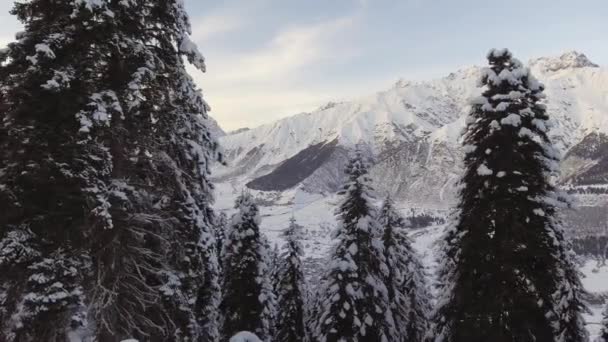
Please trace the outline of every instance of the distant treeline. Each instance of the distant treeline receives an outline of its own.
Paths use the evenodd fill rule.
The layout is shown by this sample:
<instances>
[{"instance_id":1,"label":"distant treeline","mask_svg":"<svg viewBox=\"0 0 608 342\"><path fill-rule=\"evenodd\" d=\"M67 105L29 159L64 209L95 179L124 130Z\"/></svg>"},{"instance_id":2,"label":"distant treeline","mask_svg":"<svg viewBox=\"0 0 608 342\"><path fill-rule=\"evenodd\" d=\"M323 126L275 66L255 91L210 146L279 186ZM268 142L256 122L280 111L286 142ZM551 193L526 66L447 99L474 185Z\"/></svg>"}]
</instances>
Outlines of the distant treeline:
<instances>
[{"instance_id":1,"label":"distant treeline","mask_svg":"<svg viewBox=\"0 0 608 342\"><path fill-rule=\"evenodd\" d=\"M582 256L588 257L596 259L600 262L605 263L607 251L608 243L608 235L587 235L587 236L572 238L572 246L574 251L577 255Z\"/></svg>"},{"instance_id":2,"label":"distant treeline","mask_svg":"<svg viewBox=\"0 0 608 342\"><path fill-rule=\"evenodd\" d=\"M606 194L608 193L608 189L604 187L594 186L589 186L585 187L579 187L566 189L567 193L570 194Z\"/></svg>"},{"instance_id":3,"label":"distant treeline","mask_svg":"<svg viewBox=\"0 0 608 342\"><path fill-rule=\"evenodd\" d=\"M436 216L426 213L412 213L408 218L410 222L410 228L422 228L430 226L435 225L445 224L446 220L444 217Z\"/></svg>"}]
</instances>

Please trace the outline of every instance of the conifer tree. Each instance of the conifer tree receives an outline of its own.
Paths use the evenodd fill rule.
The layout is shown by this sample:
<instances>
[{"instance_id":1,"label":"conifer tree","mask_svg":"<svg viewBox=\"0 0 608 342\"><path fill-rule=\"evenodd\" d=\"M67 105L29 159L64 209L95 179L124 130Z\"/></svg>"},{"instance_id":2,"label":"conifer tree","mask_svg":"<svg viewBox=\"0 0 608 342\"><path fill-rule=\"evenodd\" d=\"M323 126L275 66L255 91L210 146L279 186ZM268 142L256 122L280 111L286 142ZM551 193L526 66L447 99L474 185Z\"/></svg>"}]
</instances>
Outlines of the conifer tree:
<instances>
[{"instance_id":1,"label":"conifer tree","mask_svg":"<svg viewBox=\"0 0 608 342\"><path fill-rule=\"evenodd\" d=\"M559 250L558 259L559 267L556 275L557 289L553 292L554 308L554 316L558 342L579 341L589 341L589 335L586 327L586 323L582 315L584 313L590 313L585 300L589 295L583 286L581 280L582 274L579 270L575 260L576 256L572 248L570 241L566 240L562 226L562 222L558 217L552 219L552 225L555 241L558 245Z\"/></svg>"},{"instance_id":2,"label":"conifer tree","mask_svg":"<svg viewBox=\"0 0 608 342\"><path fill-rule=\"evenodd\" d=\"M343 199L337 210L339 223L334 237L338 240L330 253L329 265L319 295L319 311L316 318L315 340L322 342L352 341L354 342L397 341L385 280L388 272L381 240L380 227L376 220L376 211L370 202L372 198L367 169L360 152L358 151L346 167L347 181L341 192Z\"/></svg>"},{"instance_id":3,"label":"conifer tree","mask_svg":"<svg viewBox=\"0 0 608 342\"><path fill-rule=\"evenodd\" d=\"M439 259L444 266L440 271L442 297L434 321L435 341L494 341L498 342L561 341L565 338L573 342L586 341L581 314L584 307L581 300L582 288L568 253L557 217L557 210L566 203L550 182L550 178L557 170L558 155L547 136L549 118L541 101L544 97L542 85L506 50L492 50L488 55L490 67L483 70L481 83L484 87L482 96L473 101L465 135L465 167L457 220L444 237Z\"/></svg>"},{"instance_id":4,"label":"conifer tree","mask_svg":"<svg viewBox=\"0 0 608 342\"><path fill-rule=\"evenodd\" d=\"M65 341L67 336L112 341L130 337L158 341L180 341L216 338L217 270L214 239L210 226L211 185L208 180L209 165L217 158L216 145L205 124L208 107L185 70L184 59L204 70L203 58L189 39L189 24L181 0L113 1L33 0L16 4L14 12L25 25L25 32L0 55L0 96L2 100L0 138L0 207L15 214L0 218L1 273L0 286L9 299L0 303L2 338L8 341ZM88 327L87 314L94 323ZM81 335L90 330L94 336Z\"/></svg>"},{"instance_id":5,"label":"conifer tree","mask_svg":"<svg viewBox=\"0 0 608 342\"><path fill-rule=\"evenodd\" d=\"M276 241L272 248L270 248L270 243L268 243L269 259L269 264L268 262L269 270L269 278L271 282L273 290L276 295L279 281L279 273L283 262L281 259L281 253L277 244Z\"/></svg>"},{"instance_id":6,"label":"conifer tree","mask_svg":"<svg viewBox=\"0 0 608 342\"><path fill-rule=\"evenodd\" d=\"M223 211L216 216L214 226L216 243L217 247L216 247L218 255L219 260L222 260L221 255L223 247L226 234L226 230L228 229L229 224L227 215ZM220 267L222 266L220 262Z\"/></svg>"},{"instance_id":7,"label":"conifer tree","mask_svg":"<svg viewBox=\"0 0 608 342\"><path fill-rule=\"evenodd\" d=\"M277 286L276 290L277 298L277 320L275 337L274 342L297 342L305 341L306 337L305 322L305 280L303 272L301 259L304 254L303 248L301 242L302 236L301 227L292 216L289 227L282 233L285 240L285 244L279 260L280 262L277 274Z\"/></svg>"},{"instance_id":8,"label":"conifer tree","mask_svg":"<svg viewBox=\"0 0 608 342\"><path fill-rule=\"evenodd\" d=\"M602 325L599 335L593 342L608 342L608 304L604 309L603 314L603 318L601 323Z\"/></svg>"},{"instance_id":9,"label":"conifer tree","mask_svg":"<svg viewBox=\"0 0 608 342\"><path fill-rule=\"evenodd\" d=\"M244 192L235 202L235 207L238 211L231 219L231 226L227 233L223 254L223 273L222 300L220 306L222 317L221 335L223 340L226 340L239 331L251 331L263 340L269 341L271 337L272 324L274 305L274 296L269 277L267 242L259 229L260 219L259 210L251 195Z\"/></svg>"},{"instance_id":10,"label":"conifer tree","mask_svg":"<svg viewBox=\"0 0 608 342\"><path fill-rule=\"evenodd\" d=\"M80 125L75 118L77 112L96 100L89 97L98 91L94 84L97 65L92 57L98 50L90 46L92 39L84 35L97 23L86 22L85 18L77 13L71 1L32 1L16 3L12 11L25 26L25 30L7 48L0 51L0 209L3 213L0 217L0 341L65 341L69 335L76 334L88 324L85 297L86 279L92 269L86 243L91 230L83 209L88 206L87 187L94 186L95 180L108 174L108 166L86 158L90 148L80 143L77 135ZM105 107L99 106L98 117L103 120Z\"/></svg>"},{"instance_id":11,"label":"conifer tree","mask_svg":"<svg viewBox=\"0 0 608 342\"><path fill-rule=\"evenodd\" d=\"M428 321L430 317L430 295L427 291L424 270L416 252L413 248L406 232L407 222L396 211L391 200L386 198L380 210L378 220L383 230L383 242L388 270L387 280L386 280L391 308L398 335L398 341L423 341L428 329Z\"/></svg>"}]
</instances>

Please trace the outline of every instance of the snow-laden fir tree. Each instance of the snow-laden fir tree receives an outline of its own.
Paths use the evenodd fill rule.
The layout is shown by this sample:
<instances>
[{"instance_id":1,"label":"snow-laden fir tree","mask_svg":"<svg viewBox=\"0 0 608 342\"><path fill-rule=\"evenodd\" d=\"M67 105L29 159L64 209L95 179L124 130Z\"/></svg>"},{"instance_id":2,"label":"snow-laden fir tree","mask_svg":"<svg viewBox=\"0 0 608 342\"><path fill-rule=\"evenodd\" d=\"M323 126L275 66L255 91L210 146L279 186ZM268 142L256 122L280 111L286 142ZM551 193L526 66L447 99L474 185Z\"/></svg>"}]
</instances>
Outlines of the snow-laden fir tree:
<instances>
[{"instance_id":1,"label":"snow-laden fir tree","mask_svg":"<svg viewBox=\"0 0 608 342\"><path fill-rule=\"evenodd\" d=\"M297 224L295 218L291 217L289 226L283 233L285 244L280 255L276 284L277 306L276 322L275 342L301 342L306 340L305 319L305 305L306 287L301 258L303 257L304 253L301 241L302 237L302 227Z\"/></svg>"},{"instance_id":2,"label":"snow-laden fir tree","mask_svg":"<svg viewBox=\"0 0 608 342\"><path fill-rule=\"evenodd\" d=\"M279 279L278 273L279 273L282 264L281 255L281 251L280 251L277 243L275 242L272 248L270 248L270 241L268 244L268 248L269 254L268 252L269 261L268 265L269 269L269 276L275 295L277 290Z\"/></svg>"},{"instance_id":3,"label":"snow-laden fir tree","mask_svg":"<svg viewBox=\"0 0 608 342\"><path fill-rule=\"evenodd\" d=\"M553 323L557 330L557 342L580 341L585 341L589 340L588 332L586 326L582 313L590 313L585 300L588 295L582 284L581 280L582 274L579 270L575 260L576 256L572 248L570 241L566 240L562 226L562 221L558 218L554 218L552 228L554 228L555 240L560 243L559 247L560 251L559 260L562 263L558 270L557 279L557 290L553 293L555 317L557 322Z\"/></svg>"},{"instance_id":4,"label":"snow-laden fir tree","mask_svg":"<svg viewBox=\"0 0 608 342\"><path fill-rule=\"evenodd\" d=\"M318 295L318 310L314 335L314 341L327 342L350 341L357 342L398 341L389 302L389 298L385 280L388 272L381 237L380 227L376 219L376 211L372 204L372 198L366 166L361 154L358 150L356 155L350 160L346 168L347 180L341 192L343 198L336 213L339 223L335 235L337 242L330 252L328 268L324 277L324 282Z\"/></svg>"},{"instance_id":5,"label":"snow-laden fir tree","mask_svg":"<svg viewBox=\"0 0 608 342\"><path fill-rule=\"evenodd\" d=\"M25 25L25 31L0 54L1 137L0 178L0 209L11 213L0 218L0 334L5 341L65 341L67 337L85 340L114 341L129 337L158 341L212 340L217 338L215 315L217 302L217 262L210 224L211 185L207 178L210 163L217 157L216 146L206 127L207 106L185 70L184 56L199 69L204 69L203 59L189 39L189 24L181 1L33 0L16 4L14 12Z\"/></svg>"},{"instance_id":6,"label":"snow-laden fir tree","mask_svg":"<svg viewBox=\"0 0 608 342\"><path fill-rule=\"evenodd\" d=\"M278 246L275 242L274 248L271 247L271 243L267 236L263 234L261 234L266 253L264 255L264 263L266 266L267 271L266 271L268 280L270 285L271 292L273 295L271 298L269 306L271 308L269 321L271 322L269 326L269 336L274 336L275 332L276 320L276 293L275 289L276 285L276 276L279 258L279 253Z\"/></svg>"},{"instance_id":7,"label":"snow-laden fir tree","mask_svg":"<svg viewBox=\"0 0 608 342\"><path fill-rule=\"evenodd\" d=\"M566 203L549 180L557 170L558 156L547 135L549 120L545 107L541 102L544 97L542 85L506 50L491 50L488 56L490 66L482 71L481 83L484 87L482 96L474 100L464 136L465 148L465 166L457 218L444 237L438 261L443 265L439 274L441 283L439 307L434 318L433 333L437 342L484 341L509 342L548 341L579 342L587 339L581 316L584 306L581 300L582 288L569 254L557 217L557 210Z\"/></svg>"},{"instance_id":8,"label":"snow-laden fir tree","mask_svg":"<svg viewBox=\"0 0 608 342\"><path fill-rule=\"evenodd\" d=\"M89 253L86 248L87 235L90 231L83 208L87 206L86 189L88 172L92 178L104 175L108 170L102 165L95 165L86 159L87 149L78 143L77 134L80 126L74 116L88 101L87 95L97 90L88 80L95 66L87 56L89 40L80 39L86 30L81 18L70 17L75 7L68 1L32 1L15 4L12 12L26 27L6 49L0 50L0 209L3 213L0 217L0 341L63 341L86 324L87 316L85 308L85 279L90 269Z\"/></svg>"},{"instance_id":9,"label":"snow-laden fir tree","mask_svg":"<svg viewBox=\"0 0 608 342\"><path fill-rule=\"evenodd\" d=\"M382 205L378 216L378 220L383 230L383 241L388 269L386 284L388 291L391 308L398 335L398 341L408 342L423 341L428 329L428 323L430 316L430 295L427 291L424 268L412 246L406 231L407 223L396 211L390 198L386 198Z\"/></svg>"},{"instance_id":10,"label":"snow-laden fir tree","mask_svg":"<svg viewBox=\"0 0 608 342\"><path fill-rule=\"evenodd\" d=\"M229 226L229 220L227 216L224 212L220 212L215 218L214 228L215 234L216 246L218 255L218 259L221 260L221 255L224 243L225 236L227 235L226 232ZM220 267L222 266L220 262Z\"/></svg>"},{"instance_id":11,"label":"snow-laden fir tree","mask_svg":"<svg viewBox=\"0 0 608 342\"><path fill-rule=\"evenodd\" d=\"M603 314L603 318L601 323L602 325L599 335L593 342L608 342L608 305L606 305L602 314Z\"/></svg>"},{"instance_id":12,"label":"snow-laden fir tree","mask_svg":"<svg viewBox=\"0 0 608 342\"><path fill-rule=\"evenodd\" d=\"M244 193L237 198L235 204L236 212L231 219L231 226L226 235L223 253L223 272L222 297L220 308L222 317L221 334L223 340L229 339L233 334L244 330L253 332L264 341L270 341L274 314L274 296L269 276L267 241L260 231L260 217L259 210L251 195Z\"/></svg>"}]
</instances>

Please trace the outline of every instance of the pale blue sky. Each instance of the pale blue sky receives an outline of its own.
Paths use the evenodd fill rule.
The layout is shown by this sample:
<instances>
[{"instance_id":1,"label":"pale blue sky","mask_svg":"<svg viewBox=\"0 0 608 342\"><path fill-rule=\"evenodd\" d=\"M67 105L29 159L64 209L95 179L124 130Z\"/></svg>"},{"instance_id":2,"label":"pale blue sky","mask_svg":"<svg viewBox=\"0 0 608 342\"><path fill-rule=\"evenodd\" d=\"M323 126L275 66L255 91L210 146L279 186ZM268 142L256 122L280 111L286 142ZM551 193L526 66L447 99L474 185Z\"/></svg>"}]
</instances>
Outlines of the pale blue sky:
<instances>
[{"instance_id":1,"label":"pale blue sky","mask_svg":"<svg viewBox=\"0 0 608 342\"><path fill-rule=\"evenodd\" d=\"M479 0L324 0L185 0L190 13L193 29L193 38L207 59L208 73L192 72L212 107L212 114L226 130L247 126L254 126L302 111L310 111L328 101L347 99L385 89L398 79L425 79L443 76L459 68L484 63L485 52L492 47L508 47L522 60L540 56L557 55L568 50L583 51L593 62L608 66L608 0L524 0L502 1ZM5 44L20 26L6 14L12 1L0 0L0 45Z\"/></svg>"}]
</instances>

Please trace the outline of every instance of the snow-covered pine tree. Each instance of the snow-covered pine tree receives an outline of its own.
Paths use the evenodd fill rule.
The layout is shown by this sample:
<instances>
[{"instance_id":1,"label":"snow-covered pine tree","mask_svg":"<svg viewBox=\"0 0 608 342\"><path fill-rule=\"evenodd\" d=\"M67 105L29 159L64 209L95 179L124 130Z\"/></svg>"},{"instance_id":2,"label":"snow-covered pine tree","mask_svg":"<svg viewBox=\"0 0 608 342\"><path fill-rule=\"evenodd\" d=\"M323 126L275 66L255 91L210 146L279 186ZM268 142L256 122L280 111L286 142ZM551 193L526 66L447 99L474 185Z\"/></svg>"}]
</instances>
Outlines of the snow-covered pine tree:
<instances>
[{"instance_id":1,"label":"snow-covered pine tree","mask_svg":"<svg viewBox=\"0 0 608 342\"><path fill-rule=\"evenodd\" d=\"M268 279L270 286L270 290L272 294L269 301L269 305L270 310L269 321L271 322L269 326L269 336L274 336L275 332L276 320L277 314L276 293L275 289L276 283L276 275L279 256L278 250L278 246L275 242L274 248L275 249L271 248L271 243L266 235L262 234L261 236L263 240L264 248L267 253L264 254L264 265L266 265L266 271Z\"/></svg>"},{"instance_id":2,"label":"snow-covered pine tree","mask_svg":"<svg viewBox=\"0 0 608 342\"><path fill-rule=\"evenodd\" d=\"M582 328L581 310L585 308L580 300L581 288L577 273L572 267L556 216L558 208L564 203L549 180L557 168L558 155L547 136L549 118L541 101L544 97L542 85L506 50L491 50L488 56L490 67L483 70L480 84L485 86L482 96L473 101L464 139L465 145L465 166L457 220L444 236L439 260L443 266L439 274L441 283L439 307L434 318L433 333L436 341L495 341L499 342L560 341L561 336L568 336L568 341L577 342L586 340L586 333Z\"/></svg>"},{"instance_id":3,"label":"snow-covered pine tree","mask_svg":"<svg viewBox=\"0 0 608 342\"><path fill-rule=\"evenodd\" d=\"M589 341L588 333L582 313L590 313L584 298L588 295L581 282L581 274L575 261L576 256L571 246L570 242L566 240L562 227L561 222L558 218L553 218L552 223L556 243L558 243L560 251L559 258L560 267L556 276L557 288L553 293L555 317L557 321L554 325L557 329L557 342L580 341Z\"/></svg>"},{"instance_id":4,"label":"snow-covered pine tree","mask_svg":"<svg viewBox=\"0 0 608 342\"><path fill-rule=\"evenodd\" d=\"M251 195L243 192L236 200L235 207L238 211L231 217L231 226L226 235L223 253L223 275L222 297L220 309L222 315L221 334L223 340L227 340L236 333L244 330L253 332L264 341L270 341L274 308L274 296L269 276L267 243L259 229L260 219L259 210Z\"/></svg>"},{"instance_id":5,"label":"snow-covered pine tree","mask_svg":"<svg viewBox=\"0 0 608 342\"><path fill-rule=\"evenodd\" d=\"M112 20L108 22L109 75L114 75L108 84L115 93L122 112L111 117L112 136L108 145L112 158L112 181L105 191L110 200L110 211L114 228L99 230L95 254L99 255L94 265L99 285L92 300L100 337L107 339L125 336L173 340L217 339L218 271L215 243L210 221L211 185L208 180L209 167L216 155L216 146L205 124L208 107L185 70L184 56L198 69L204 70L203 58L188 37L189 23L181 1L150 0L137 3L130 1L104 1L81 7L80 12L92 7L93 17L110 11ZM94 122L94 113L85 112L79 118Z\"/></svg>"},{"instance_id":6,"label":"snow-covered pine tree","mask_svg":"<svg viewBox=\"0 0 608 342\"><path fill-rule=\"evenodd\" d=\"M602 325L599 335L593 342L608 342L608 305L606 305L603 312L603 318L601 323Z\"/></svg>"},{"instance_id":7,"label":"snow-covered pine tree","mask_svg":"<svg viewBox=\"0 0 608 342\"><path fill-rule=\"evenodd\" d=\"M25 25L25 30L17 35L17 40L0 51L0 209L3 213L0 217L0 341L63 341L82 330L87 323L85 296L86 281L91 270L87 243L91 228L83 209L89 206L86 188L92 186L95 178L107 176L109 170L103 163L88 159L89 148L79 143L78 133L80 126L74 115L94 100L88 97L97 91L95 84L97 49L91 46L92 38L87 35L89 26L97 25L74 13L73 1L32 1L15 3L12 13ZM104 119L103 106L98 112L99 121Z\"/></svg>"},{"instance_id":8,"label":"snow-covered pine tree","mask_svg":"<svg viewBox=\"0 0 608 342\"><path fill-rule=\"evenodd\" d=\"M324 277L324 283L319 294L319 311L316 319L315 340L322 342L354 341L352 342L398 341L389 302L385 280L388 272L385 260L379 225L376 220L376 211L371 202L372 198L367 169L360 151L357 151L346 167L347 180L341 192L343 199L337 210L339 224L335 236L337 241L331 252L328 269Z\"/></svg>"},{"instance_id":9,"label":"snow-covered pine tree","mask_svg":"<svg viewBox=\"0 0 608 342\"><path fill-rule=\"evenodd\" d=\"M319 290L319 285L326 283L323 277L314 284L309 282L308 284L305 300L305 317L306 319L305 324L305 328L307 341L315 341L317 320L320 312L320 300L318 296ZM325 276L322 273L321 276Z\"/></svg>"},{"instance_id":10,"label":"snow-covered pine tree","mask_svg":"<svg viewBox=\"0 0 608 342\"><path fill-rule=\"evenodd\" d=\"M268 265L269 269L269 278L273 287L273 290L276 295L279 279L279 273L283 262L281 259L281 253L277 244L276 241L272 248L270 248L270 242L268 246L269 254L269 261Z\"/></svg>"},{"instance_id":11,"label":"snow-covered pine tree","mask_svg":"<svg viewBox=\"0 0 608 342\"><path fill-rule=\"evenodd\" d=\"M278 342L302 342L306 340L305 320L305 304L306 288L301 258L303 257L304 253L301 242L302 236L302 227L297 224L295 218L291 217L289 226L283 233L285 244L279 260L280 262L277 274L277 286L276 290L277 300L277 319L275 337L273 341Z\"/></svg>"},{"instance_id":12,"label":"snow-covered pine tree","mask_svg":"<svg viewBox=\"0 0 608 342\"><path fill-rule=\"evenodd\" d=\"M396 211L391 199L387 197L383 203L378 216L378 220L383 230L383 241L388 271L386 283L392 312L398 334L398 341L408 342L423 341L427 332L430 315L430 295L427 291L424 268L412 246L406 231L407 223Z\"/></svg>"},{"instance_id":13,"label":"snow-covered pine tree","mask_svg":"<svg viewBox=\"0 0 608 342\"><path fill-rule=\"evenodd\" d=\"M2 303L2 334L7 340L26 341L34 335L37 340L54 341L92 329L98 341L113 341L128 337L173 341L216 338L217 264L210 224L211 185L207 179L209 165L216 156L216 144L208 133L205 119L208 108L185 71L183 57L199 68L204 68L203 59L188 38L189 24L181 1L142 0L138 1L33 0L16 4L14 11L25 24L26 30L6 51L0 52L2 81L2 146L0 206L17 214L0 219L0 233L7 263L2 266L31 270L0 281L4 293L11 294ZM83 301L95 323L86 328Z\"/></svg>"},{"instance_id":14,"label":"snow-covered pine tree","mask_svg":"<svg viewBox=\"0 0 608 342\"><path fill-rule=\"evenodd\" d=\"M218 257L219 260L222 260L221 255L227 230L229 225L229 221L227 216L224 212L220 212L215 218L214 231L215 229L215 235ZM220 261L220 267L222 266Z\"/></svg>"}]
</instances>

